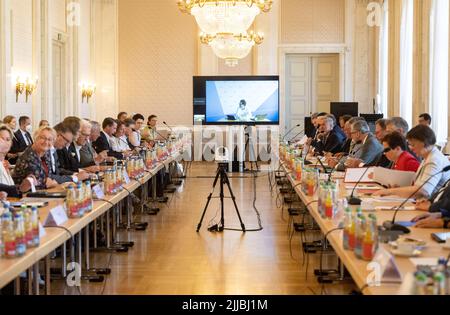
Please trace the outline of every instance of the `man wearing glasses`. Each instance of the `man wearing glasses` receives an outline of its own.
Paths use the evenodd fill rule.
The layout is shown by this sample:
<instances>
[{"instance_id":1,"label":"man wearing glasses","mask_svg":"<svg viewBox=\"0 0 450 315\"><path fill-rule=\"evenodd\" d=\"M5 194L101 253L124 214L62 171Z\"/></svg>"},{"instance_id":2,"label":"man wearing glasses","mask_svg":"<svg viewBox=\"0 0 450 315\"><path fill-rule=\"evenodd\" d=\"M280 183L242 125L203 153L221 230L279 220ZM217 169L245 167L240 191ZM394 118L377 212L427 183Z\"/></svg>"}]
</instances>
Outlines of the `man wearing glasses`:
<instances>
[{"instance_id":1,"label":"man wearing glasses","mask_svg":"<svg viewBox=\"0 0 450 315\"><path fill-rule=\"evenodd\" d=\"M74 138L74 134L69 127L63 123L61 123L54 127L56 133L56 137L53 148L51 149L49 153L51 161L50 177L55 180L60 184L68 182L76 182L85 180L89 178L89 174L85 171L75 172L69 169L63 167L68 165L66 160L62 165L60 162L60 156L64 157L69 154L63 151L68 151L68 147L72 144Z\"/></svg>"}]
</instances>

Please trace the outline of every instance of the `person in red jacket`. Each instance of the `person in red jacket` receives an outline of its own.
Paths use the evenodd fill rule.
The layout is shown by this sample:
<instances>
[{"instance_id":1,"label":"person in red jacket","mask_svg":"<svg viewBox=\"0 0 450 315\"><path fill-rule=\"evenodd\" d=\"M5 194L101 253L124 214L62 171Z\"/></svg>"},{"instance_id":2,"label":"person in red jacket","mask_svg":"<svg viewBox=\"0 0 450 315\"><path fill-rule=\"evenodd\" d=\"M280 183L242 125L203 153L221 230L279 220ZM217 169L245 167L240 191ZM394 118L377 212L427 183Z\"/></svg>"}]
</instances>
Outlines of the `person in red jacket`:
<instances>
[{"instance_id":1,"label":"person in red jacket","mask_svg":"<svg viewBox=\"0 0 450 315\"><path fill-rule=\"evenodd\" d=\"M407 145L406 138L400 133L396 131L388 134L382 139L383 147L384 145L384 154L389 160L393 162L392 169L402 171L417 172L420 165L420 162L411 154L407 150Z\"/></svg>"}]
</instances>

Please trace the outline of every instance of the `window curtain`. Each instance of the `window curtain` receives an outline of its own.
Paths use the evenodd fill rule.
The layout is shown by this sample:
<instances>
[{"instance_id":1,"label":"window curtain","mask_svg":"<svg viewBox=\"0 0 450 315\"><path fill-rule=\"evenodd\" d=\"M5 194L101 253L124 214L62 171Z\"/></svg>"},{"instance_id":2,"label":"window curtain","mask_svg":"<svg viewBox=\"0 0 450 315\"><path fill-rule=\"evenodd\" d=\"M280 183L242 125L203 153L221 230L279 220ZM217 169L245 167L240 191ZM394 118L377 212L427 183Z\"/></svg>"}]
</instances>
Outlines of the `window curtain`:
<instances>
[{"instance_id":1,"label":"window curtain","mask_svg":"<svg viewBox=\"0 0 450 315\"><path fill-rule=\"evenodd\" d=\"M432 127L436 134L439 145L443 145L447 142L448 134L448 84L449 76L448 72L449 60L449 0L433 0L430 19L430 101L429 99L430 112L433 120Z\"/></svg>"},{"instance_id":2,"label":"window curtain","mask_svg":"<svg viewBox=\"0 0 450 315\"><path fill-rule=\"evenodd\" d=\"M414 4L413 0L403 0L402 5L401 33L400 44L400 115L407 121L410 126L412 126L413 87L413 24Z\"/></svg>"},{"instance_id":3,"label":"window curtain","mask_svg":"<svg viewBox=\"0 0 450 315\"><path fill-rule=\"evenodd\" d=\"M388 62L389 56L388 52L389 44L389 0L385 0L383 4L383 11L382 22L380 27L379 38L379 64L378 87L378 109L380 113L384 114L384 117L388 117Z\"/></svg>"}]
</instances>

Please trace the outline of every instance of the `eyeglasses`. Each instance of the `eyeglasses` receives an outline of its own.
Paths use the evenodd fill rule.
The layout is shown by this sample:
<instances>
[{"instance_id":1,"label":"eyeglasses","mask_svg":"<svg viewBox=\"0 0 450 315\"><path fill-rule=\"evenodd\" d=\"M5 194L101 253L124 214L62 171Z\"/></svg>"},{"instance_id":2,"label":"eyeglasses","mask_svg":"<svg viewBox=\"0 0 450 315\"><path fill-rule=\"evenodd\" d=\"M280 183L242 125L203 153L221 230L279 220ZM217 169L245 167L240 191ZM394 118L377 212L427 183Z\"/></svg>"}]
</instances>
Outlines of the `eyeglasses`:
<instances>
[{"instance_id":1,"label":"eyeglasses","mask_svg":"<svg viewBox=\"0 0 450 315\"><path fill-rule=\"evenodd\" d=\"M73 142L69 140L61 133L57 134L62 137L66 142L67 143Z\"/></svg>"},{"instance_id":2,"label":"eyeglasses","mask_svg":"<svg viewBox=\"0 0 450 315\"><path fill-rule=\"evenodd\" d=\"M392 151L392 148L385 148L383 152L385 154L390 153L388 152Z\"/></svg>"},{"instance_id":3,"label":"eyeglasses","mask_svg":"<svg viewBox=\"0 0 450 315\"><path fill-rule=\"evenodd\" d=\"M41 140L45 142L53 142L54 140L53 138L49 138L42 136L41 136L36 139Z\"/></svg>"}]
</instances>

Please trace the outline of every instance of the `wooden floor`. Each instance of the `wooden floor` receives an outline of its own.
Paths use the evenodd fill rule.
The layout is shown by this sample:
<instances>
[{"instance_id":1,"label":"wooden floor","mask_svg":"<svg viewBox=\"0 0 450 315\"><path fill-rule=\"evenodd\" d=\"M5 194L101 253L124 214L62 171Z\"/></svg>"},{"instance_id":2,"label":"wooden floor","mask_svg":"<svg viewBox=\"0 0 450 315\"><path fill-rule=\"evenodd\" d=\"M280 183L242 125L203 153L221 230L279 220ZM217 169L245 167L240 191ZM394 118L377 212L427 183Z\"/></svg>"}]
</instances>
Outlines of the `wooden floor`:
<instances>
[{"instance_id":1,"label":"wooden floor","mask_svg":"<svg viewBox=\"0 0 450 315\"><path fill-rule=\"evenodd\" d=\"M102 285L83 282L81 290L82 294L167 295L200 295L247 294L252 295L319 294L323 291L313 275L313 269L318 267L318 258L313 255L310 260L308 278L306 275L299 248L299 238L296 234L292 241L292 258L290 253L286 209L283 215L281 209L276 207L275 197L271 196L267 175L263 172L257 180L258 199L256 204L261 214L263 231L243 233L232 231L216 234L206 231L209 224L220 219L219 204L217 199L212 201L200 233L195 232L214 179L206 176L215 176L216 164L194 163L184 184L172 198L167 207L163 207L160 214L155 217L148 216L141 219L150 222L148 231L142 232L133 232L129 234L136 244L127 254L95 254L93 261L96 267L103 267L109 264L113 272ZM258 224L256 214L252 207L253 193L253 182L251 178L237 178L231 180L241 214L247 229L257 228ZM226 200L225 223L226 227L239 228L237 216L230 200ZM77 290L65 286L63 281L55 281L53 285L53 294L80 294ZM352 289L352 285L328 285L324 288L328 294L347 294ZM124 240L129 236L125 233L120 236Z\"/></svg>"}]
</instances>

